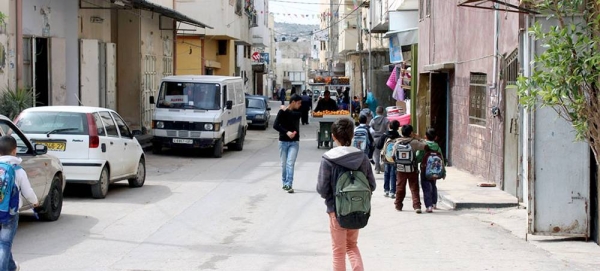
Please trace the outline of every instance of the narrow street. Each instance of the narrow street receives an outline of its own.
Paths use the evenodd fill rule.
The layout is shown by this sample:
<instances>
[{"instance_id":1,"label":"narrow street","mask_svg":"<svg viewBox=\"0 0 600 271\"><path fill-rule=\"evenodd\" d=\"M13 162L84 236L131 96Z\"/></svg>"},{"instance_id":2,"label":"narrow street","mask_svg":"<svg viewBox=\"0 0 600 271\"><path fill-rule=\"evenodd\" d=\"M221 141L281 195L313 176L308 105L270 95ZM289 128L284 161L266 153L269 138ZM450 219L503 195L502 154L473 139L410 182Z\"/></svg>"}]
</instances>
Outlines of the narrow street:
<instances>
[{"instance_id":1,"label":"narrow street","mask_svg":"<svg viewBox=\"0 0 600 271\"><path fill-rule=\"evenodd\" d=\"M301 126L302 141L295 171L294 195L281 190L280 171L276 132L270 127L266 131L253 129L248 132L243 152L226 151L222 159L210 158L209 154L170 151L161 155L147 154L147 181L141 189L130 189L125 182L112 185L105 200L92 200L87 186L67 186L62 216L58 221L50 223L37 222L30 211L22 214L13 249L15 258L21 265L21 270L278 270L331 270L331 251L328 220L322 198L315 192L316 178L321 156L326 150L317 148L316 131L318 123L313 122L308 126ZM417 214L412 211L396 212L391 199L383 197L383 175L377 175L379 186L374 194L372 216L368 226L360 232L359 244L367 270L587 270L580 266L554 258L551 254L528 243L501 229L451 210L440 210L430 214ZM278 105L271 102L273 123ZM410 206L408 197L404 206Z\"/></svg>"}]
</instances>

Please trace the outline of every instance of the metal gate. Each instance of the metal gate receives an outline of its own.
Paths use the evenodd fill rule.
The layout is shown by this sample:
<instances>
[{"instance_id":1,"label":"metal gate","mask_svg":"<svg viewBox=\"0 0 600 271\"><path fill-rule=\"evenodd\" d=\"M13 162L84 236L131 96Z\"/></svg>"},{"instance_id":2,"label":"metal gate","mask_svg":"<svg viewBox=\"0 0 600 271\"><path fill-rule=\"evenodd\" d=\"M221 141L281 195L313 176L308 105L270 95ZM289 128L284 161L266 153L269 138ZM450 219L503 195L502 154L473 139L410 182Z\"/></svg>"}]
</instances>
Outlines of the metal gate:
<instances>
[{"instance_id":1,"label":"metal gate","mask_svg":"<svg viewBox=\"0 0 600 271\"><path fill-rule=\"evenodd\" d=\"M152 116L154 109L153 105L148 103L150 96L154 96L157 88L156 69L156 56L150 54L144 55L144 65L143 84L141 101L142 119L142 127L151 127Z\"/></svg>"}]
</instances>

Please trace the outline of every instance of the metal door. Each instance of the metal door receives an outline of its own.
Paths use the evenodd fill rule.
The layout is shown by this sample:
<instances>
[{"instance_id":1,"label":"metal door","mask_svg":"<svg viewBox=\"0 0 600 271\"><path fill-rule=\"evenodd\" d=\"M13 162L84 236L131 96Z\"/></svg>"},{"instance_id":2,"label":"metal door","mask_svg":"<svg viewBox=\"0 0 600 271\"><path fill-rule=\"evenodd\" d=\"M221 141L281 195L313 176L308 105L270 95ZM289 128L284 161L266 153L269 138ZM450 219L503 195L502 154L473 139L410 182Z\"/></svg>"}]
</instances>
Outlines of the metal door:
<instances>
[{"instance_id":1,"label":"metal door","mask_svg":"<svg viewBox=\"0 0 600 271\"><path fill-rule=\"evenodd\" d=\"M142 127L151 127L152 115L153 115L154 107L148 102L150 96L155 96L158 88L157 76L156 67L156 56L151 54L147 54L144 58L144 67L142 92L141 107L142 123Z\"/></svg>"},{"instance_id":2,"label":"metal door","mask_svg":"<svg viewBox=\"0 0 600 271\"><path fill-rule=\"evenodd\" d=\"M50 97L51 105L65 105L67 100L66 81L66 44L64 38L50 38L50 54L51 64L49 68L51 76L51 90Z\"/></svg>"},{"instance_id":3,"label":"metal door","mask_svg":"<svg viewBox=\"0 0 600 271\"><path fill-rule=\"evenodd\" d=\"M100 63L99 44L98 40L81 39L80 44L80 104L87 106L100 106L100 94L99 90L100 86L99 84L100 78Z\"/></svg>"},{"instance_id":4,"label":"metal door","mask_svg":"<svg viewBox=\"0 0 600 271\"><path fill-rule=\"evenodd\" d=\"M505 141L504 144L504 171L503 190L517 197L520 193L517 191L519 190L518 179L519 172L518 163L519 159L518 155L519 143L519 112L517 92L516 87L505 87L505 111L504 134ZM520 196L519 201L523 201Z\"/></svg>"}]
</instances>

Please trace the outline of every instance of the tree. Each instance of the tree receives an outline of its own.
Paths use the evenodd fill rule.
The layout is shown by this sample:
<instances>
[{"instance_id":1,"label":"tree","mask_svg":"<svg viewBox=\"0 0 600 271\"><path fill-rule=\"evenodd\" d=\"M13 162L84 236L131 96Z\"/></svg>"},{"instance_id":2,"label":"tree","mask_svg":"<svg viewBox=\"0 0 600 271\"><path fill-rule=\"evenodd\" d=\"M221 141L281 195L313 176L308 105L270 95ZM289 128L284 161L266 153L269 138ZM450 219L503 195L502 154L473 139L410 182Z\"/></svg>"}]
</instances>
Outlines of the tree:
<instances>
[{"instance_id":1,"label":"tree","mask_svg":"<svg viewBox=\"0 0 600 271\"><path fill-rule=\"evenodd\" d=\"M596 163L600 162L600 98L599 94L600 66L600 33L600 0L530 0L537 10L551 18L555 19L558 23L547 31L537 22L530 30L531 34L542 43L546 50L535 57L533 63L535 70L530 77L520 77L518 81L518 88L520 103L526 107L534 109L538 106L548 106L553 108L560 116L572 124L576 132L577 139L585 141L589 144L595 156ZM581 16L573 16L579 13Z\"/></svg>"}]
</instances>

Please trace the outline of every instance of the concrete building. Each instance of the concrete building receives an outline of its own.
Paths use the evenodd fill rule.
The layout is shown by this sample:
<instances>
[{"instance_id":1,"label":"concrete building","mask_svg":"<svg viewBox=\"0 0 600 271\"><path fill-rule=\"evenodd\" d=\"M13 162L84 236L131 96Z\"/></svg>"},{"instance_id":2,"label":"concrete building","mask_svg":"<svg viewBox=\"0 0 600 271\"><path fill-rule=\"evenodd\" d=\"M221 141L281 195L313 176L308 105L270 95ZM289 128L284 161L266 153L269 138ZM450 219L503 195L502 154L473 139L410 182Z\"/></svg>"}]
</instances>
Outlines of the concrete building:
<instances>
[{"instance_id":1,"label":"concrete building","mask_svg":"<svg viewBox=\"0 0 600 271\"><path fill-rule=\"evenodd\" d=\"M14 52L9 41L9 35L10 27L8 15L10 14L10 7L8 1L1 1L0 4L0 91L5 90L3 89L13 87L17 84L11 84L11 82L16 83L14 78L15 74L14 72L15 66L14 59L10 55L11 51Z\"/></svg>"},{"instance_id":2,"label":"concrete building","mask_svg":"<svg viewBox=\"0 0 600 271\"><path fill-rule=\"evenodd\" d=\"M175 9L180 12L192 18L201 18L204 23L213 27L213 29L197 27L178 27L176 48L179 52L176 58L176 73L181 74L199 74L212 75L239 76L244 78L247 92L254 88L254 83L251 64L252 42L250 27L254 24L258 25L260 14L262 22L265 26L264 11L261 15L254 0L248 1L239 0L225 1L218 1L212 4L199 0L175 0ZM266 8L266 2L262 1L257 5L261 8ZM256 35L265 35L257 31Z\"/></svg>"},{"instance_id":3,"label":"concrete building","mask_svg":"<svg viewBox=\"0 0 600 271\"><path fill-rule=\"evenodd\" d=\"M311 54L311 41L300 41L296 42L290 41L280 41L276 43L277 51L276 55L277 67L277 84L287 89L291 88L293 85L298 91L305 90L307 81L308 61Z\"/></svg>"}]
</instances>

